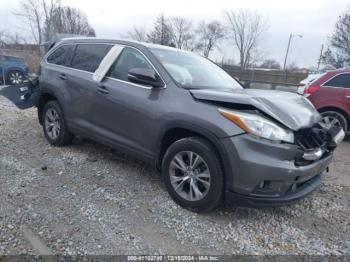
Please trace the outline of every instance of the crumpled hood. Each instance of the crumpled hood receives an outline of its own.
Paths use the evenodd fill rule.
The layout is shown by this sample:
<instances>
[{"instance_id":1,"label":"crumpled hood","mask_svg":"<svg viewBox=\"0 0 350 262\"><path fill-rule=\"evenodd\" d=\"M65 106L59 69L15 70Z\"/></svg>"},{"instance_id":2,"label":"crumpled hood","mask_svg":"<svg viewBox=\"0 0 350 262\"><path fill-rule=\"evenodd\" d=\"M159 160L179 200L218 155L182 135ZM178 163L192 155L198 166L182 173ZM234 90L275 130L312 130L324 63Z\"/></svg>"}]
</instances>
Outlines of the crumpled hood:
<instances>
[{"instance_id":1,"label":"crumpled hood","mask_svg":"<svg viewBox=\"0 0 350 262\"><path fill-rule=\"evenodd\" d=\"M236 104L251 105L267 114L294 131L304 128L312 126L321 120L321 116L310 102L305 98L299 95L287 92L271 90L249 89L226 90L198 89L199 90L192 89L190 91L194 98L202 100L231 103Z\"/></svg>"}]
</instances>

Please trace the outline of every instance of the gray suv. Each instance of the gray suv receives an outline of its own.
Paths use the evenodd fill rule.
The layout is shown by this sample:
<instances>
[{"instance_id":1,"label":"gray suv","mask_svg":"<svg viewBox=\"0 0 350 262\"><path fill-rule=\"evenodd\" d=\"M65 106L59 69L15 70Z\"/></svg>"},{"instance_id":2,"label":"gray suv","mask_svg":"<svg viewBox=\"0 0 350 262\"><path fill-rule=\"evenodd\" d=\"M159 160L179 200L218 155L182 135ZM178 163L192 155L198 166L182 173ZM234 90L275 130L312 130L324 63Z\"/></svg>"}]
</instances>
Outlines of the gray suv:
<instances>
[{"instance_id":1,"label":"gray suv","mask_svg":"<svg viewBox=\"0 0 350 262\"><path fill-rule=\"evenodd\" d=\"M317 188L331 161L333 151L344 137L344 131L338 127L323 127L319 124L321 117L308 100L296 94L274 91L247 89L216 65L208 60L192 53L153 44L92 38L71 38L58 42L45 56L41 64L37 106L39 119L47 139L52 145L61 146L69 144L75 135L91 139L131 154L145 161L161 171L167 190L175 202L186 208L197 211L211 210L224 201L241 205L258 206L273 206L285 204L304 197Z\"/></svg>"}]
</instances>

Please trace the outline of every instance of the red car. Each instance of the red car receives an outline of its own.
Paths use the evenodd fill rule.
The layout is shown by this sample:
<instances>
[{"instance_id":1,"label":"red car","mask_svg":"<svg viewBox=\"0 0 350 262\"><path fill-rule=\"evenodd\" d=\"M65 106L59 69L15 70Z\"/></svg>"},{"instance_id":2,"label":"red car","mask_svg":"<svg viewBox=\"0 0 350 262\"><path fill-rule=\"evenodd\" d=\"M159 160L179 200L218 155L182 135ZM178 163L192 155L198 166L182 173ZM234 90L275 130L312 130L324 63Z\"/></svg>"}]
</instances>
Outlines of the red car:
<instances>
[{"instance_id":1,"label":"red car","mask_svg":"<svg viewBox=\"0 0 350 262\"><path fill-rule=\"evenodd\" d=\"M345 69L340 69L332 71L329 71L307 85L304 91L304 96L308 98L322 115L324 124L328 126L333 125L342 126L345 132L349 132L350 122L350 68Z\"/></svg>"}]
</instances>

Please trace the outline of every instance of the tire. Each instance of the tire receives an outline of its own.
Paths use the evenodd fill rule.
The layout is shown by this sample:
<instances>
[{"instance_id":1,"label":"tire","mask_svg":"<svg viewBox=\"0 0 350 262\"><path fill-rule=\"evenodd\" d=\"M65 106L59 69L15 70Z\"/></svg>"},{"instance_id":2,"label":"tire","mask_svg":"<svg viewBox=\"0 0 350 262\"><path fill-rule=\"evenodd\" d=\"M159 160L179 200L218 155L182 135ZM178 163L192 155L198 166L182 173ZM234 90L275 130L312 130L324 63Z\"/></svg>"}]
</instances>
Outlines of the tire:
<instances>
[{"instance_id":1,"label":"tire","mask_svg":"<svg viewBox=\"0 0 350 262\"><path fill-rule=\"evenodd\" d=\"M51 145L58 146L63 146L67 145L71 143L73 139L73 135L68 129L64 117L63 112L58 102L54 100L52 100L45 104L42 113L42 120L44 133L47 140Z\"/></svg>"},{"instance_id":2,"label":"tire","mask_svg":"<svg viewBox=\"0 0 350 262\"><path fill-rule=\"evenodd\" d=\"M25 79L25 75L21 71L17 70L12 70L8 72L6 78L6 84L9 85L16 85L21 84L23 83Z\"/></svg>"},{"instance_id":3,"label":"tire","mask_svg":"<svg viewBox=\"0 0 350 262\"><path fill-rule=\"evenodd\" d=\"M196 212L208 211L218 207L221 203L223 198L224 184L224 177L221 164L216 150L209 142L204 139L197 137L190 137L181 139L173 143L167 150L163 158L162 165L162 174L166 188L173 200L178 204L183 207ZM178 159L182 159L182 164L180 163ZM184 168L183 164L188 167Z\"/></svg>"},{"instance_id":4,"label":"tire","mask_svg":"<svg viewBox=\"0 0 350 262\"><path fill-rule=\"evenodd\" d=\"M323 111L325 112L321 112L322 120L323 126L324 124L327 128L328 127L332 125L341 126L344 130L346 133L348 130L348 121L346 117L341 113L337 111Z\"/></svg>"}]
</instances>

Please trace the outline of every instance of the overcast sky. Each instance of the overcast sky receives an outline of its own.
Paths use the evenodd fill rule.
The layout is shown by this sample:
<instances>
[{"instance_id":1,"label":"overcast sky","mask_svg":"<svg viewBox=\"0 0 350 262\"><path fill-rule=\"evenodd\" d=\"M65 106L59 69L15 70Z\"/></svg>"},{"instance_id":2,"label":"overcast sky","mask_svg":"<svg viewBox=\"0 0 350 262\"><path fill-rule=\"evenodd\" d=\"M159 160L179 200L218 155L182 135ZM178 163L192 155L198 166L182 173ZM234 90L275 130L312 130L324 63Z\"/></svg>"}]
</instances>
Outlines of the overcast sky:
<instances>
[{"instance_id":1,"label":"overcast sky","mask_svg":"<svg viewBox=\"0 0 350 262\"><path fill-rule=\"evenodd\" d=\"M261 46L266 56L277 60L282 64L284 59L289 33L302 34L303 38L295 38L292 45L289 62L295 62L299 66L311 66L316 65L321 46L327 43L327 39L340 15L345 12L350 5L350 0L240 0L174 0L170 1L164 0L146 0L140 1L126 0L100 0L96 1L78 0L62 0L71 6L79 8L87 14L90 22L99 37L119 38L133 25L142 25L150 28L158 14L163 12L165 16L182 16L196 21L217 19L223 21L223 11L229 9L234 10L242 8L255 9L267 18L269 28L262 40ZM0 0L0 30L11 30L23 33L26 29L24 24L11 12L18 7L19 0ZM232 46L226 44L220 52L216 52L212 58L219 59L223 57L227 59L232 58L238 63L238 58Z\"/></svg>"}]
</instances>

